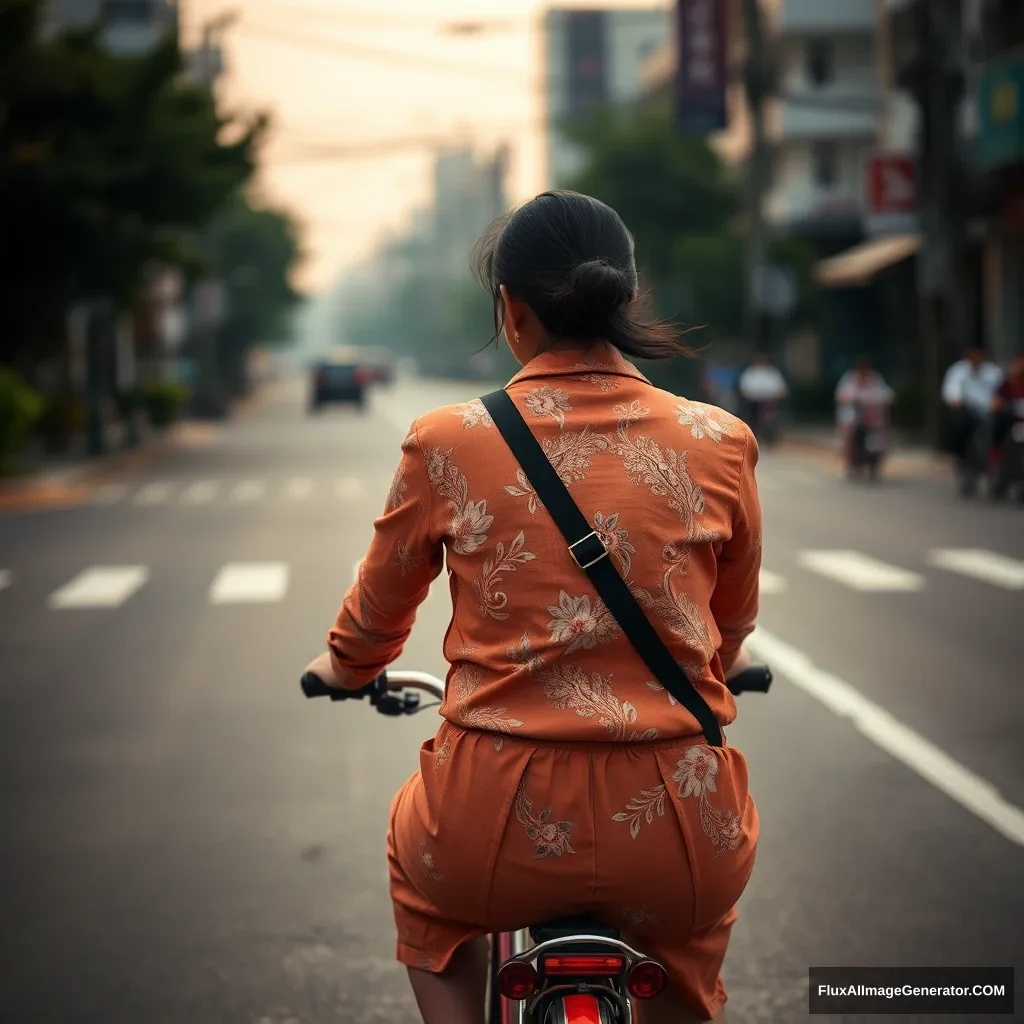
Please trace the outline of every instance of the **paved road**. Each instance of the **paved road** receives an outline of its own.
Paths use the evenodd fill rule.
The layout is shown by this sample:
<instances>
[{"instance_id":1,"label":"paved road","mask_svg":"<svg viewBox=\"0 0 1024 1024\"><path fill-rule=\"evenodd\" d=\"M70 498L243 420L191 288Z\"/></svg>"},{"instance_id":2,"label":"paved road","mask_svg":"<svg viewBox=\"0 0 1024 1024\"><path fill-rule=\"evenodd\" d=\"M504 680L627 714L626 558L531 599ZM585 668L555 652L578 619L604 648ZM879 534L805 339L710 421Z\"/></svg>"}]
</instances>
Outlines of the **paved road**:
<instances>
[{"instance_id":1,"label":"paved road","mask_svg":"<svg viewBox=\"0 0 1024 1024\"><path fill-rule=\"evenodd\" d=\"M426 409L473 393L457 386L405 384L377 396L369 413L333 412L307 419L298 391L284 389L252 416L96 492L81 506L0 516L0 789L4 798L0 849L5 885L0 1020L158 1024L417 1021L403 974L394 962L382 845L389 797L415 765L417 743L435 728L436 719L383 720L363 707L309 706L297 698L296 670L316 651L367 542L409 420ZM770 698L746 697L730 740L747 752L762 819L762 849L727 968L734 1022L805 1020L808 964L1024 964L1024 817L1024 674L1021 669L1024 598L1024 512L960 504L940 479L902 479L871 489L851 488L823 461L767 452L760 471L767 526L761 648L782 672ZM401 664L442 674L439 640L447 623L446 591L440 586L424 606Z\"/></svg>"}]
</instances>

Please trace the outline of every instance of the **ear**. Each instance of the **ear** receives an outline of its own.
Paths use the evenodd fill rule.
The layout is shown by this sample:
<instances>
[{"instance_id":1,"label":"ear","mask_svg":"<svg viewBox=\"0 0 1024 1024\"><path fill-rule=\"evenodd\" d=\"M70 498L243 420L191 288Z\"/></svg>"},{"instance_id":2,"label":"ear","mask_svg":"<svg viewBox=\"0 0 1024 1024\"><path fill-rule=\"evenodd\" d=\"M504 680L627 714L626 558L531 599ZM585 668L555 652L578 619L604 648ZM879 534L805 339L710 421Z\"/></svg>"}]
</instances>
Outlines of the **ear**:
<instances>
[{"instance_id":1,"label":"ear","mask_svg":"<svg viewBox=\"0 0 1024 1024\"><path fill-rule=\"evenodd\" d=\"M522 317L521 303L511 296L506 286L502 284L498 287L504 305L505 321L506 330L514 336L518 333Z\"/></svg>"}]
</instances>

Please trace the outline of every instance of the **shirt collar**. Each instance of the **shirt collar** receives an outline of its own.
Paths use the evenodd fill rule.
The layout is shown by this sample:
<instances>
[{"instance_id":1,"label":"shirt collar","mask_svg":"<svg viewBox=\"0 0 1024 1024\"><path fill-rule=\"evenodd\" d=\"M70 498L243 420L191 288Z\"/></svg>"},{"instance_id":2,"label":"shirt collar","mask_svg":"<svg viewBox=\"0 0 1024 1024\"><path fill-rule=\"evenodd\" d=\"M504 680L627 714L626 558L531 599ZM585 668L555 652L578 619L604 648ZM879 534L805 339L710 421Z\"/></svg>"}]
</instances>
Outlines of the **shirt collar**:
<instances>
[{"instance_id":1,"label":"shirt collar","mask_svg":"<svg viewBox=\"0 0 1024 1024\"><path fill-rule=\"evenodd\" d=\"M588 347L552 349L539 354L527 363L510 381L510 385L523 380L553 376L593 374L609 374L629 377L650 384L645 376L612 345L605 341Z\"/></svg>"}]
</instances>

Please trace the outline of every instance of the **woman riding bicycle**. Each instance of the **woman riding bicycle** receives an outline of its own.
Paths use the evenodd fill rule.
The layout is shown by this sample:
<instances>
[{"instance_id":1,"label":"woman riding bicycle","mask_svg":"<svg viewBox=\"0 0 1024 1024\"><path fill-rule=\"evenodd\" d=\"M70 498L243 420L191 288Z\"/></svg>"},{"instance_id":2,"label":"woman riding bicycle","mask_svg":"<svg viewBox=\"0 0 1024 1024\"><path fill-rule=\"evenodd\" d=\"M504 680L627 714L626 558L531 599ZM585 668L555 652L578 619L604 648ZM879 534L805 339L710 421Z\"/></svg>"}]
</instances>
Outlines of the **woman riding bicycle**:
<instances>
[{"instance_id":1,"label":"woman riding bicycle","mask_svg":"<svg viewBox=\"0 0 1024 1024\"><path fill-rule=\"evenodd\" d=\"M450 667L440 730L421 750L419 769L392 801L388 848L400 961L406 965L426 1024L481 1024L487 960L484 936L583 912L605 921L669 969L670 989L643 1007L644 1024L726 1019L720 973L739 898L752 871L758 828L743 755L725 743L709 744L699 723L651 674L584 573L481 401L436 410L414 422L402 446L403 455L367 555L328 636L329 651L308 667L334 686L361 689L400 654L431 581L447 566L454 609L443 648ZM595 199L569 192L547 192L500 220L481 242L479 268L494 301L495 323L523 368L505 388L666 646L720 726L729 726L737 712L724 680L750 663L742 644L756 621L762 522L754 475L758 450L745 424L717 408L681 399L652 386L626 358L663 359L688 351L668 327L640 318L632 237L616 213Z\"/></svg>"}]
</instances>

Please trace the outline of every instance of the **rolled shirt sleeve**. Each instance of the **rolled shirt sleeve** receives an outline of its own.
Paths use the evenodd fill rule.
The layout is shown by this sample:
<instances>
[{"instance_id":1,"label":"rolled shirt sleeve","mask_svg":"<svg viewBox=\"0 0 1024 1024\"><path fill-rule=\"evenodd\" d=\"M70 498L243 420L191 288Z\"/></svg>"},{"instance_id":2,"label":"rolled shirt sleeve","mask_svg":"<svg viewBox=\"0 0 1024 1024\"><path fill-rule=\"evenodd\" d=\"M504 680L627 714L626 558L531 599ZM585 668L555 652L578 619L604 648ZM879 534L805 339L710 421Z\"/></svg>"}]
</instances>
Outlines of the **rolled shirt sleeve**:
<instances>
[{"instance_id":1,"label":"rolled shirt sleeve","mask_svg":"<svg viewBox=\"0 0 1024 1024\"><path fill-rule=\"evenodd\" d=\"M710 608L721 637L719 655L724 672L731 668L745 639L754 630L759 604L759 579L762 551L762 530L761 511L755 475L759 451L753 435L747 429L737 485L732 536L723 544L718 563L718 576L710 603Z\"/></svg>"},{"instance_id":2,"label":"rolled shirt sleeve","mask_svg":"<svg viewBox=\"0 0 1024 1024\"><path fill-rule=\"evenodd\" d=\"M328 634L328 646L335 673L343 688L356 689L367 684L399 656L412 629L417 610L443 566L443 544L431 534L431 496L425 461L415 421L401 447L402 455L390 489L383 514L374 522L374 533L367 553L359 566L357 578L344 597L335 622Z\"/></svg>"}]
</instances>

